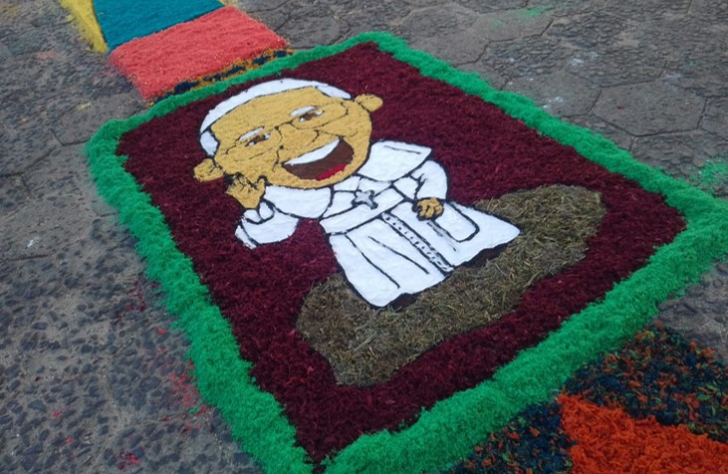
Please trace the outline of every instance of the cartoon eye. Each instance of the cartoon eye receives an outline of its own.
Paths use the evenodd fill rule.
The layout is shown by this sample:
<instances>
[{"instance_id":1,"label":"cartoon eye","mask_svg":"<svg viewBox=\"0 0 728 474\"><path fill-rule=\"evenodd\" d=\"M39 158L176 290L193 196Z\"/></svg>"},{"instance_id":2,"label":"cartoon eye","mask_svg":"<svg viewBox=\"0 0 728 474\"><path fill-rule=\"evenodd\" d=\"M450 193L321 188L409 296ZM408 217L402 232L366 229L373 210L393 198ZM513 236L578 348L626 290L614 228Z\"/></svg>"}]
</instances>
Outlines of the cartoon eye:
<instances>
[{"instance_id":1,"label":"cartoon eye","mask_svg":"<svg viewBox=\"0 0 728 474\"><path fill-rule=\"evenodd\" d=\"M316 118L322 115L324 111L320 110L313 110L304 114L299 117L299 122L306 122Z\"/></svg>"},{"instance_id":2,"label":"cartoon eye","mask_svg":"<svg viewBox=\"0 0 728 474\"><path fill-rule=\"evenodd\" d=\"M258 143L265 141L267 141L270 137L270 133L265 133L267 134L263 134L257 135L250 139L246 145L248 147L254 146Z\"/></svg>"}]
</instances>

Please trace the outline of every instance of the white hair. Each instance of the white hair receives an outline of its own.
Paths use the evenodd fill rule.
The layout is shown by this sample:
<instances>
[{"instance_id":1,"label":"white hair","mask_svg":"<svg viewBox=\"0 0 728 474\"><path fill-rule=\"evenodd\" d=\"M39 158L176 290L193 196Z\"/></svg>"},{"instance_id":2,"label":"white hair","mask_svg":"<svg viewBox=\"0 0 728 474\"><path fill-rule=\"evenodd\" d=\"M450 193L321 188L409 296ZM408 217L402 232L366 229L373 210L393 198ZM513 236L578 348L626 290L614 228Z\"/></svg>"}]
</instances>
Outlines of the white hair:
<instances>
[{"instance_id":1,"label":"white hair","mask_svg":"<svg viewBox=\"0 0 728 474\"><path fill-rule=\"evenodd\" d=\"M258 84L221 102L209 112L203 121L200 130L200 144L209 156L214 156L220 143L210 129L213 124L225 115L237 107L259 97L307 87L313 87L330 97L350 99L352 95L342 90L321 82L285 78Z\"/></svg>"}]
</instances>

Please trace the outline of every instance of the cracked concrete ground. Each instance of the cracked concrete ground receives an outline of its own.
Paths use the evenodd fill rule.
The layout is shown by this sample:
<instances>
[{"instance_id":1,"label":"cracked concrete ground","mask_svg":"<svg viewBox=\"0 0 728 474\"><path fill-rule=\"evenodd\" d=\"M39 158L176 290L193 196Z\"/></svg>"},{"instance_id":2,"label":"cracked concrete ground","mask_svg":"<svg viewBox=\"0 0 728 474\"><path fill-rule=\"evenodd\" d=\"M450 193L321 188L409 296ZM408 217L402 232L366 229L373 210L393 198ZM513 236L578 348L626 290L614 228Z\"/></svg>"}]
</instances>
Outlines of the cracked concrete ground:
<instances>
[{"instance_id":1,"label":"cracked concrete ground","mask_svg":"<svg viewBox=\"0 0 728 474\"><path fill-rule=\"evenodd\" d=\"M80 40L62 9L53 0L0 0L0 267L0 472L259 472L259 468L232 441L228 425L200 401L190 382L183 338L170 327L172 319L164 310L155 287L143 277L144 266L134 252L134 241L120 225L114 211L101 201L90 179L82 152L83 145L98 127L109 119L127 117L145 108L133 88ZM528 95L547 111L605 135L646 163L698 184L701 169L728 161L728 4L723 0L455 0L247 0L238 5L288 38L295 49L334 43L367 30L389 31L466 71L476 72L496 87ZM728 360L728 263L714 267L682 297L662 304L659 319ZM721 198L728 196L726 179L711 184L711 191Z\"/></svg>"}]
</instances>

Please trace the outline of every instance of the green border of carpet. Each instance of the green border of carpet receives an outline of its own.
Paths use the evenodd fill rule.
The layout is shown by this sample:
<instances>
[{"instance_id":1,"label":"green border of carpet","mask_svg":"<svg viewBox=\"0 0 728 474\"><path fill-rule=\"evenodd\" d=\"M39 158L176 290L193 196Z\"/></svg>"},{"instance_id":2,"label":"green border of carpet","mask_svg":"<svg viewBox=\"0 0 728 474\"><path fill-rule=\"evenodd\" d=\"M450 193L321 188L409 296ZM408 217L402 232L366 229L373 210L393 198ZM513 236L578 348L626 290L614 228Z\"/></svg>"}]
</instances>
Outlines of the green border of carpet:
<instances>
[{"instance_id":1,"label":"green border of carpet","mask_svg":"<svg viewBox=\"0 0 728 474\"><path fill-rule=\"evenodd\" d=\"M472 389L458 393L424 411L413 425L398 432L385 431L363 436L325 463L329 473L375 472L408 473L437 470L462 457L489 431L497 429L528 405L548 400L577 368L605 351L614 350L652 319L659 302L682 291L728 252L728 204L634 160L629 153L590 131L563 122L547 114L527 98L511 93L496 91L473 74L461 72L427 54L409 49L404 41L384 33L365 33L338 45L314 48L276 61L238 77L162 101L143 115L105 124L86 147L92 173L102 196L119 210L120 219L138 240L137 249L147 262L147 276L161 283L169 312L180 316L176 325L186 333L192 345L188 353L194 364L199 391L206 402L218 408L232 428L233 435L267 472L311 473L313 466L305 451L295 443L295 430L272 395L260 390L249 375L250 363L242 359L230 326L193 270L192 263L176 247L162 214L122 166L127 157L114 155L120 136L145 122L237 84L292 69L304 63L336 54L361 43L371 42L428 76L448 83L497 106L547 136L574 148L588 159L637 182L647 190L663 194L670 205L682 212L689 226L670 244L659 248L646 266L618 284L599 302L595 302L571 318L537 346L523 351L489 380Z\"/></svg>"}]
</instances>

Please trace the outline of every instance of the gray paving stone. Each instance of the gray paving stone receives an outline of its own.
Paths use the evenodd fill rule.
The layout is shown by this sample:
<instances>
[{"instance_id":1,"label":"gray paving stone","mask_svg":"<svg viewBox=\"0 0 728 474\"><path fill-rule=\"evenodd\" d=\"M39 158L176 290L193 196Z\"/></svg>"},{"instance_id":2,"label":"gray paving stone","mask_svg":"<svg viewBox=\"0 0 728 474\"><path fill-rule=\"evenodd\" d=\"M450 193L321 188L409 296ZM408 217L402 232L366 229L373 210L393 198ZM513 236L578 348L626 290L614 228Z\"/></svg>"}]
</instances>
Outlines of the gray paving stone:
<instances>
[{"instance_id":1,"label":"gray paving stone","mask_svg":"<svg viewBox=\"0 0 728 474\"><path fill-rule=\"evenodd\" d=\"M55 195L40 203L36 203L31 210L22 209L1 221L3 225L17 230L12 233L4 233L0 238L0 259L16 259L33 258L52 254L58 246L62 246L72 240L87 228L91 216L83 208L64 202L62 195ZM67 217L59 218L60 213L68 213Z\"/></svg>"},{"instance_id":2,"label":"gray paving stone","mask_svg":"<svg viewBox=\"0 0 728 474\"><path fill-rule=\"evenodd\" d=\"M689 15L698 18L713 22L720 22L725 24L728 19L728 4L722 0L693 0L690 6Z\"/></svg>"},{"instance_id":3,"label":"gray paving stone","mask_svg":"<svg viewBox=\"0 0 728 474\"><path fill-rule=\"evenodd\" d=\"M24 87L20 87L11 83L6 79L1 81L2 88L0 88L0 98L4 106L0 111L0 118L4 122L14 119L17 120L17 110L24 105L27 109L29 103L33 103L37 97L35 92ZM26 112L33 112L31 109Z\"/></svg>"},{"instance_id":4,"label":"gray paving stone","mask_svg":"<svg viewBox=\"0 0 728 474\"><path fill-rule=\"evenodd\" d=\"M325 45L334 43L347 33L348 27L342 22L330 17L318 17L320 18L300 19L294 19L289 21L281 28L282 32L290 41L291 46L300 49L307 49L312 48L318 45ZM304 22L308 27L308 31L303 32L301 26Z\"/></svg>"},{"instance_id":5,"label":"gray paving stone","mask_svg":"<svg viewBox=\"0 0 728 474\"><path fill-rule=\"evenodd\" d=\"M349 27L346 37L354 36L360 33L370 31L391 31L393 25L400 25L412 10L411 6L399 0L324 0L333 12L334 17L346 23Z\"/></svg>"},{"instance_id":6,"label":"gray paving stone","mask_svg":"<svg viewBox=\"0 0 728 474\"><path fill-rule=\"evenodd\" d=\"M724 79L728 74L728 21L710 20L688 17L681 20L677 20L647 23L643 34L647 43L660 44L667 60L664 76L665 80L680 87L688 89L705 96L728 96L728 86ZM674 32L680 30L680 35Z\"/></svg>"},{"instance_id":7,"label":"gray paving stone","mask_svg":"<svg viewBox=\"0 0 728 474\"><path fill-rule=\"evenodd\" d=\"M619 129L590 113L586 115L569 117L569 122L588 129L597 134L613 142L626 151L631 149L634 138L624 131Z\"/></svg>"},{"instance_id":8,"label":"gray paving stone","mask_svg":"<svg viewBox=\"0 0 728 474\"><path fill-rule=\"evenodd\" d=\"M35 54L23 56L16 56L9 59L0 64L0 72L2 72L2 82L9 82L15 77L32 77L33 81L27 86L23 85L23 89L32 91L37 93L37 89L43 89L53 81L53 72L50 68L44 67L45 60L38 60Z\"/></svg>"},{"instance_id":9,"label":"gray paving stone","mask_svg":"<svg viewBox=\"0 0 728 474\"><path fill-rule=\"evenodd\" d=\"M487 43L487 39L471 30L467 33L463 33L455 35L445 35L434 37L421 37L410 41L408 45L414 49L422 50L444 61L456 66L475 63L484 53Z\"/></svg>"},{"instance_id":10,"label":"gray paving stone","mask_svg":"<svg viewBox=\"0 0 728 474\"><path fill-rule=\"evenodd\" d=\"M555 19L547 31L546 36L556 39L577 49L588 51L603 51L614 47L619 41L620 34L628 28L628 20L607 12L599 10L584 14Z\"/></svg>"},{"instance_id":11,"label":"gray paving stone","mask_svg":"<svg viewBox=\"0 0 728 474\"><path fill-rule=\"evenodd\" d=\"M639 2L625 2L618 0L603 0L604 10L627 19L636 20L640 22L652 20L656 18L684 18L693 0L642 0Z\"/></svg>"},{"instance_id":12,"label":"gray paving stone","mask_svg":"<svg viewBox=\"0 0 728 474\"><path fill-rule=\"evenodd\" d=\"M0 91L0 100L3 104L0 108L0 125L2 125L2 132L0 136L0 163L0 175L19 173L43 156L47 155L59 145L47 123L38 123L38 117L42 108L38 95L32 91L16 87L3 87Z\"/></svg>"},{"instance_id":13,"label":"gray paving stone","mask_svg":"<svg viewBox=\"0 0 728 474\"><path fill-rule=\"evenodd\" d=\"M275 10L280 8L291 0L238 0L236 3L240 9L246 12L253 12L268 11Z\"/></svg>"},{"instance_id":14,"label":"gray paving stone","mask_svg":"<svg viewBox=\"0 0 728 474\"><path fill-rule=\"evenodd\" d=\"M109 120L125 118L135 114L144 108L144 104L136 93L118 94L93 100L72 108L65 113L53 124L52 128L57 139L64 145L83 143L89 140L100 127Z\"/></svg>"},{"instance_id":15,"label":"gray paving stone","mask_svg":"<svg viewBox=\"0 0 728 474\"><path fill-rule=\"evenodd\" d=\"M282 8L270 10L245 11L247 14L256 20L264 24L281 36L283 36L280 30L290 18L290 14Z\"/></svg>"},{"instance_id":16,"label":"gray paving stone","mask_svg":"<svg viewBox=\"0 0 728 474\"><path fill-rule=\"evenodd\" d=\"M128 453L133 453L140 466L158 472L178 472L172 453L192 465L195 472L211 470L219 472L259 472L246 456L238 456L228 428L216 414L203 407L192 415L189 410L199 405L199 397L185 371L184 353L187 346L181 335L169 330L170 320L152 303L151 286L139 282L138 272L143 267L126 263L134 254L131 246L120 253L93 252L89 245L101 250L112 244L114 239L109 238L69 247L69 255L10 263L11 279L0 282L0 296L12 317L2 319L0 345L0 360L4 374L21 383L0 388L0 399L13 408L2 420L6 428L0 434L11 450L23 454L17 463L52 472L99 472L105 452L112 452L117 466L136 467ZM68 258L82 251L83 266ZM124 284L131 292L111 281L123 282L124 274L131 278ZM43 417L33 415L44 407L46 411ZM144 338L136 339L133 334L142 332ZM81 280L80 285L72 286L73 279ZM45 444L38 450L44 432Z\"/></svg>"},{"instance_id":17,"label":"gray paving stone","mask_svg":"<svg viewBox=\"0 0 728 474\"><path fill-rule=\"evenodd\" d=\"M0 42L0 62L4 61L12 56L12 52L10 50L4 43Z\"/></svg>"},{"instance_id":18,"label":"gray paving stone","mask_svg":"<svg viewBox=\"0 0 728 474\"><path fill-rule=\"evenodd\" d=\"M84 194L85 198L89 204L90 208L97 216L101 217L116 216L118 213L117 209L106 202L98 193L95 186L90 177L83 179L81 190Z\"/></svg>"},{"instance_id":19,"label":"gray paving stone","mask_svg":"<svg viewBox=\"0 0 728 474\"><path fill-rule=\"evenodd\" d=\"M0 221L6 216L10 215L19 209L29 198L29 191L27 186L23 180L22 176L15 175L15 176L0 177Z\"/></svg>"},{"instance_id":20,"label":"gray paving stone","mask_svg":"<svg viewBox=\"0 0 728 474\"><path fill-rule=\"evenodd\" d=\"M558 42L541 36L535 36L511 41L491 43L487 48L485 53L479 61L483 63L483 68L495 71L501 76L510 79L555 73L564 69L568 60L573 54L570 50L559 47Z\"/></svg>"},{"instance_id":21,"label":"gray paving stone","mask_svg":"<svg viewBox=\"0 0 728 474\"><path fill-rule=\"evenodd\" d=\"M6 36L3 40L11 53L16 56L20 56L43 51L44 48L43 35L38 33L37 28L32 27L20 30L15 30L14 34Z\"/></svg>"},{"instance_id":22,"label":"gray paving stone","mask_svg":"<svg viewBox=\"0 0 728 474\"><path fill-rule=\"evenodd\" d=\"M396 29L397 33L406 39L413 48L423 50L443 60L456 65L472 63L479 59L483 53L488 40L484 33L483 29L478 27L476 22L478 15L471 10L454 3L449 3L442 6L421 9L413 12L403 20L402 24Z\"/></svg>"},{"instance_id":23,"label":"gray paving stone","mask_svg":"<svg viewBox=\"0 0 728 474\"><path fill-rule=\"evenodd\" d=\"M686 16L681 18L659 18L637 23L632 21L629 34L632 40L642 48L646 48L653 51L661 51L669 63L675 63L687 57L713 52L719 52L721 43L720 38L724 38L728 31L728 23L713 22ZM706 41L706 36L714 37L716 41ZM674 34L677 30L681 34Z\"/></svg>"},{"instance_id":24,"label":"gray paving stone","mask_svg":"<svg viewBox=\"0 0 728 474\"><path fill-rule=\"evenodd\" d=\"M543 10L539 9L520 9L503 11L485 15L479 18L473 28L487 38L494 41L502 41L539 35L543 33L552 21L552 17Z\"/></svg>"},{"instance_id":25,"label":"gray paving stone","mask_svg":"<svg viewBox=\"0 0 728 474\"><path fill-rule=\"evenodd\" d=\"M709 99L707 106L701 125L702 129L713 133L726 140L728 140L728 115L725 114L728 109L728 98Z\"/></svg>"},{"instance_id":26,"label":"gray paving stone","mask_svg":"<svg viewBox=\"0 0 728 474\"><path fill-rule=\"evenodd\" d=\"M33 197L37 199L46 199L63 192L68 193L66 198L74 198L80 203L85 202L79 188L81 180L90 177L82 145L78 144L69 146L60 147L53 153L38 162L24 173L24 179Z\"/></svg>"},{"instance_id":27,"label":"gray paving stone","mask_svg":"<svg viewBox=\"0 0 728 474\"><path fill-rule=\"evenodd\" d=\"M528 4L528 0L491 0L487 1L475 0L456 0L456 2L478 13L488 13L506 10L514 10L523 8Z\"/></svg>"},{"instance_id":28,"label":"gray paving stone","mask_svg":"<svg viewBox=\"0 0 728 474\"><path fill-rule=\"evenodd\" d=\"M153 472L182 472L185 468L192 472L230 472L244 474L251 474L259 471L249 457L241 453L229 454L223 457L218 454L219 444L215 437L209 435L222 426L221 420L209 413L209 408L202 413L196 414L185 413L172 417L165 417L159 420L148 420L125 431L117 434L109 440L108 447L104 452L103 464L116 470L136 469L138 465Z\"/></svg>"},{"instance_id":29,"label":"gray paving stone","mask_svg":"<svg viewBox=\"0 0 728 474\"><path fill-rule=\"evenodd\" d=\"M728 140L718 141L712 134L699 130L690 132L639 138L635 142L632 150L635 158L652 166L662 169L672 176L698 184L698 177L701 169L708 163L724 161L728 159ZM728 189L717 189L719 195L728 194Z\"/></svg>"},{"instance_id":30,"label":"gray paving stone","mask_svg":"<svg viewBox=\"0 0 728 474\"><path fill-rule=\"evenodd\" d=\"M478 61L474 63L459 65L458 69L468 72L476 73L481 79L487 82L495 89L501 90L507 82L507 78L502 76L498 72L488 67L483 61Z\"/></svg>"},{"instance_id":31,"label":"gray paving stone","mask_svg":"<svg viewBox=\"0 0 728 474\"><path fill-rule=\"evenodd\" d=\"M594 107L594 114L604 120L636 136L642 136L663 133L693 130L697 128L705 103L704 99L658 81L647 83L605 88Z\"/></svg>"},{"instance_id":32,"label":"gray paving stone","mask_svg":"<svg viewBox=\"0 0 728 474\"><path fill-rule=\"evenodd\" d=\"M104 93L99 95L112 95L116 93L132 92L133 88L119 73L107 65L102 55L91 56L84 61L77 61L65 53L57 54L44 61L54 63L53 68L59 72L46 78L36 90L37 92L42 87L44 93L65 98L67 104L78 105L89 100L89 90L96 91L104 88ZM68 109L61 109L56 112L61 113Z\"/></svg>"},{"instance_id":33,"label":"gray paving stone","mask_svg":"<svg viewBox=\"0 0 728 474\"><path fill-rule=\"evenodd\" d=\"M688 289L687 296L678 301L672 300L662 305L659 320L668 326L679 331L687 338L694 341L703 347L711 347L715 352L718 360L728 361L728 272L722 272L718 270L714 270L703 276L699 284Z\"/></svg>"},{"instance_id":34,"label":"gray paving stone","mask_svg":"<svg viewBox=\"0 0 728 474\"><path fill-rule=\"evenodd\" d=\"M668 62L665 74L665 81L704 96L709 97L724 96L728 95L728 83L725 78L728 73L728 53L725 44L721 45L710 45L701 50L696 50L686 53L680 60Z\"/></svg>"},{"instance_id":35,"label":"gray paving stone","mask_svg":"<svg viewBox=\"0 0 728 474\"><path fill-rule=\"evenodd\" d=\"M79 187L79 177L87 174L80 146L62 148L37 163L24 176L25 182L34 201L34 206L25 206L6 218L2 218L3 225L17 230L12 233L1 233L0 238L0 254L2 258L15 259L48 255L66 244L89 227L93 215Z\"/></svg>"},{"instance_id":36,"label":"gray paving stone","mask_svg":"<svg viewBox=\"0 0 728 474\"><path fill-rule=\"evenodd\" d=\"M41 26L56 27L69 23L66 11L62 9L58 3L53 3L42 0L4 0L2 7L2 18L19 26L26 24L33 26Z\"/></svg>"},{"instance_id":37,"label":"gray paving stone","mask_svg":"<svg viewBox=\"0 0 728 474\"><path fill-rule=\"evenodd\" d=\"M626 47L604 52L588 51L590 52L580 51L575 53L568 63L568 70L572 73L589 80L594 83L605 87L643 82L658 79L662 74L666 61L660 52L655 52L639 48Z\"/></svg>"},{"instance_id":38,"label":"gray paving stone","mask_svg":"<svg viewBox=\"0 0 728 474\"><path fill-rule=\"evenodd\" d=\"M469 9L461 6L455 3L446 3L433 7L420 9L413 12L406 18L398 32L404 37L411 40L431 36L445 36L457 31L465 30L473 26L478 16L476 13Z\"/></svg>"},{"instance_id":39,"label":"gray paving stone","mask_svg":"<svg viewBox=\"0 0 728 474\"><path fill-rule=\"evenodd\" d=\"M440 4L443 2L440 0L403 0L404 2L405 3L413 6L420 7L432 6L435 5Z\"/></svg>"},{"instance_id":40,"label":"gray paving stone","mask_svg":"<svg viewBox=\"0 0 728 474\"><path fill-rule=\"evenodd\" d=\"M527 7L541 9L548 11L551 15L559 17L566 16L570 16L599 11L605 9L609 4L610 0L592 0L588 1L578 0L529 0Z\"/></svg>"},{"instance_id":41,"label":"gray paving stone","mask_svg":"<svg viewBox=\"0 0 728 474\"><path fill-rule=\"evenodd\" d=\"M334 16L331 8L323 4L303 2L296 2L295 0L285 4L285 9L289 12L289 18L279 29L278 33L288 39L292 48L303 49L308 49L318 45L333 44L348 32L348 25Z\"/></svg>"},{"instance_id":42,"label":"gray paving stone","mask_svg":"<svg viewBox=\"0 0 728 474\"><path fill-rule=\"evenodd\" d=\"M540 106L553 115L564 117L586 114L592 107L599 94L599 88L585 80L566 72L559 72L552 74L517 78L507 83L504 89L530 97Z\"/></svg>"},{"instance_id":43,"label":"gray paving stone","mask_svg":"<svg viewBox=\"0 0 728 474\"><path fill-rule=\"evenodd\" d=\"M397 24L399 19L406 17L413 9L412 5L399 0L319 0L325 4L336 14L341 14L347 21L351 17L359 17L363 20L367 20L370 24L374 24L386 22L390 24Z\"/></svg>"},{"instance_id":44,"label":"gray paving stone","mask_svg":"<svg viewBox=\"0 0 728 474\"><path fill-rule=\"evenodd\" d=\"M33 78L28 83L33 91L47 98L53 97L54 101L79 95L82 100L90 93L105 95L121 92L128 92L134 89L120 74L107 64L105 55L87 52L87 46L69 25L62 25L61 29L39 29L35 35L43 39L41 49L30 53L16 56L0 64L1 78L19 77ZM62 9L62 15L67 14Z\"/></svg>"},{"instance_id":45,"label":"gray paving stone","mask_svg":"<svg viewBox=\"0 0 728 474\"><path fill-rule=\"evenodd\" d=\"M569 63L569 71L602 86L609 86L641 82L658 78L662 73L666 62L665 51L654 49L652 39L654 32L646 33L644 23L621 17L608 8L608 12L600 11L577 16L557 19L545 34L576 49ZM662 28L663 24L655 22L649 24L655 29Z\"/></svg>"},{"instance_id":46,"label":"gray paving stone","mask_svg":"<svg viewBox=\"0 0 728 474\"><path fill-rule=\"evenodd\" d=\"M24 121L25 117L20 117L14 124L11 118L3 123L3 132L0 138L0 156L5 157L0 164L0 176L17 174L31 166L41 158L57 150L59 145L49 128L36 128L33 123Z\"/></svg>"}]
</instances>

